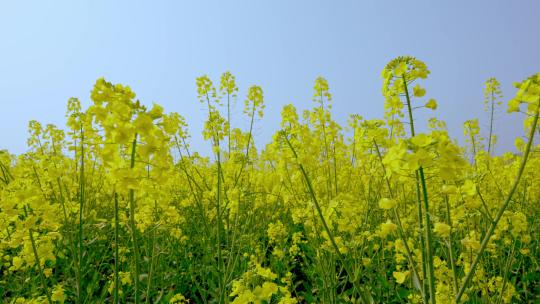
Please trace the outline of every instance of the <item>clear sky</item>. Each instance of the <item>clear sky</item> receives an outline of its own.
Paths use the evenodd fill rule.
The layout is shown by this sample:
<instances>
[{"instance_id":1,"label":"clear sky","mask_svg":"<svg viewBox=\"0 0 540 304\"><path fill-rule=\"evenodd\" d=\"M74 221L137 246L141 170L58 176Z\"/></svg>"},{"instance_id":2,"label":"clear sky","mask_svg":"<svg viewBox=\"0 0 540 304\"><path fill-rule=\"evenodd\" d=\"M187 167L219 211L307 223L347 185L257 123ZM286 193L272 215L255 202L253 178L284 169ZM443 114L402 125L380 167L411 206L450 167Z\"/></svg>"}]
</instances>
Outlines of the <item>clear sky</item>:
<instances>
[{"instance_id":1,"label":"clear sky","mask_svg":"<svg viewBox=\"0 0 540 304\"><path fill-rule=\"evenodd\" d=\"M131 86L143 103L157 102L170 111L178 112L188 119L195 149L203 152L209 150L200 133L206 112L196 99L195 78L205 73L217 82L222 72L229 70L236 76L240 90L236 114L241 115L243 101L249 85L258 84L264 88L266 108L265 116L256 126L256 139L259 145L267 141L279 125L279 114L283 105L293 102L300 110L312 106L313 80L320 75L328 79L334 99L333 112L337 120L344 124L349 113L357 113L367 118L381 118L383 111L380 72L388 61L399 55L411 55L425 61L432 73L426 82L427 96L438 99L439 107L435 114L447 122L453 136L461 138L463 121L479 116L486 127L487 117L483 110L483 83L492 75L500 80L506 102L515 93L512 84L540 71L540 1L248 1L5 1L0 3L0 146L18 154L26 151L27 123L31 119L64 127L66 103L69 97L79 97L85 106L89 105L89 92L98 77ZM498 116L496 130L501 136L498 152L511 149L515 137L523 134L521 115L507 116L505 107ZM423 119L433 114L425 109Z\"/></svg>"}]
</instances>

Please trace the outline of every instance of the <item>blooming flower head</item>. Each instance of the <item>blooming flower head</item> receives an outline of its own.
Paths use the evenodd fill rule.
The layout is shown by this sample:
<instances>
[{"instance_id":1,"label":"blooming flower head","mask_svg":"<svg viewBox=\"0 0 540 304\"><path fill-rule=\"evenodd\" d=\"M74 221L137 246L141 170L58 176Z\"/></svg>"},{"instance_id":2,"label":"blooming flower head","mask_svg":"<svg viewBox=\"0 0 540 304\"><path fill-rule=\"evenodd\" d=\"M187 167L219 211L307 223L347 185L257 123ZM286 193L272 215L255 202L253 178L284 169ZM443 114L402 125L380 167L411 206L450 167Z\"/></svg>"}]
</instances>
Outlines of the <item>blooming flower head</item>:
<instances>
[{"instance_id":1,"label":"blooming flower head","mask_svg":"<svg viewBox=\"0 0 540 304\"><path fill-rule=\"evenodd\" d=\"M451 227L448 225L447 224L438 222L434 224L434 229L433 231L438 235L442 237L447 237L450 235Z\"/></svg>"},{"instance_id":2,"label":"blooming flower head","mask_svg":"<svg viewBox=\"0 0 540 304\"><path fill-rule=\"evenodd\" d=\"M425 105L425 107L432 110L436 110L437 108L437 103L435 99L429 99L429 100Z\"/></svg>"},{"instance_id":3,"label":"blooming flower head","mask_svg":"<svg viewBox=\"0 0 540 304\"><path fill-rule=\"evenodd\" d=\"M379 202L379 207L383 209L388 210L394 208L397 204L395 200L387 198L382 198Z\"/></svg>"},{"instance_id":4,"label":"blooming flower head","mask_svg":"<svg viewBox=\"0 0 540 304\"><path fill-rule=\"evenodd\" d=\"M397 230L397 225L393 223L389 220L387 220L387 222L381 224L379 232L379 236L382 238L384 238L386 237Z\"/></svg>"},{"instance_id":5,"label":"blooming flower head","mask_svg":"<svg viewBox=\"0 0 540 304\"><path fill-rule=\"evenodd\" d=\"M397 283L399 284L403 284L408 276L410 272L408 271L404 271L402 272L398 271L394 271L393 273L393 277L395 278Z\"/></svg>"}]
</instances>

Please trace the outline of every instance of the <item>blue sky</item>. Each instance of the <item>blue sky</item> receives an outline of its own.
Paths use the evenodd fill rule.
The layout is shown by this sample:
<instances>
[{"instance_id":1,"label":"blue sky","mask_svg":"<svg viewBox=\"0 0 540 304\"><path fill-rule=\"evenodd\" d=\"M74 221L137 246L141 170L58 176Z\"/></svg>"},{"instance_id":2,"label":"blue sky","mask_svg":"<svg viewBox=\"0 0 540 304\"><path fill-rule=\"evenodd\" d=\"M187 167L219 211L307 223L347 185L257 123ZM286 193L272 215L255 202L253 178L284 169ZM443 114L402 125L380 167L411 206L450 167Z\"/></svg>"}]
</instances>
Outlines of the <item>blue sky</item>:
<instances>
[{"instance_id":1,"label":"blue sky","mask_svg":"<svg viewBox=\"0 0 540 304\"><path fill-rule=\"evenodd\" d=\"M196 100L195 78L205 73L217 82L222 72L229 70L236 76L240 90L235 122L245 126L245 119L239 118L248 86L258 84L265 90L266 116L255 126L258 145L268 141L279 125L279 114L283 105L293 102L300 110L312 106L313 80L320 75L328 79L334 99L333 112L337 120L345 124L348 114L357 113L367 118L381 118L383 111L380 72L387 62L396 56L411 55L425 61L432 73L425 83L428 96L438 100L437 117L446 120L453 136L461 138L463 120L479 117L486 127L487 117L483 110L483 84L488 77L497 77L502 85L505 103L514 93L512 82L519 81L540 70L540 27L538 23L540 1L246 1L1 1L0 6L0 131L0 147L17 154L26 151L27 123L31 119L64 127L66 103L69 97L79 97L85 106L90 105L89 92L98 77L131 86L143 103L158 102L168 111L178 112L186 117L190 125L193 149L204 152L210 150L200 134L206 112ZM497 152L512 149L514 138L523 134L521 115L507 115L502 108L497 119L496 131L501 137ZM419 121L431 117L433 112L418 112Z\"/></svg>"}]
</instances>

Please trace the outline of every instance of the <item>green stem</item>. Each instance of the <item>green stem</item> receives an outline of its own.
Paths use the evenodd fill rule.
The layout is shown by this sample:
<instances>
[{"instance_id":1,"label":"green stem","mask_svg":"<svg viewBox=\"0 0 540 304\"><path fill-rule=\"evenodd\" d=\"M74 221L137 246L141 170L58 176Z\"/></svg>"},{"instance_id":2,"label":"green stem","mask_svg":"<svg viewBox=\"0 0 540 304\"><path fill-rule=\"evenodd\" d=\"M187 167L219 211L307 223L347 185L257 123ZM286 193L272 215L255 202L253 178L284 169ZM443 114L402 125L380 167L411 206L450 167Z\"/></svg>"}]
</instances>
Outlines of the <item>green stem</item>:
<instances>
[{"instance_id":1,"label":"green stem","mask_svg":"<svg viewBox=\"0 0 540 304\"><path fill-rule=\"evenodd\" d=\"M29 229L30 240L31 240L33 250L37 268L40 275L42 286L46 294L47 299L49 304L52 304L52 302L50 294L49 294L44 275L42 271L39 259L37 250L33 236L33 232L32 229Z\"/></svg>"},{"instance_id":2,"label":"green stem","mask_svg":"<svg viewBox=\"0 0 540 304\"><path fill-rule=\"evenodd\" d=\"M114 303L117 304L119 303L119 245L119 219L118 212L119 208L118 203L118 196L116 192L114 194L114 234L115 242L114 246L115 262L114 269L115 273L114 274Z\"/></svg>"},{"instance_id":3,"label":"green stem","mask_svg":"<svg viewBox=\"0 0 540 304\"><path fill-rule=\"evenodd\" d=\"M469 123L468 126L471 139L472 151L472 159L476 169L477 169L477 163L476 159L477 151L475 138L473 134L473 131Z\"/></svg>"},{"instance_id":4,"label":"green stem","mask_svg":"<svg viewBox=\"0 0 540 304\"><path fill-rule=\"evenodd\" d=\"M447 240L447 244L449 252L449 258L452 271L453 281L453 285L454 293L457 294L458 282L457 273L454 256L453 247L451 237ZM447 217L447 224L451 227L452 227L452 223L450 209L450 205L449 200L447 195L446 194L444 198L445 202ZM452 232L453 231L450 231L450 236Z\"/></svg>"},{"instance_id":5,"label":"green stem","mask_svg":"<svg viewBox=\"0 0 540 304\"><path fill-rule=\"evenodd\" d=\"M253 106L251 116L249 132L248 139L245 156L242 162L239 172L236 177L235 179L234 186L232 187L236 187L238 182L239 181L245 166L248 161L249 157L250 143L251 143L252 133L254 122L255 111L256 109L254 104Z\"/></svg>"},{"instance_id":6,"label":"green stem","mask_svg":"<svg viewBox=\"0 0 540 304\"><path fill-rule=\"evenodd\" d=\"M228 130L228 156L230 159L231 147L231 125L230 106L230 95L231 94L227 93L227 120L229 125Z\"/></svg>"},{"instance_id":7,"label":"green stem","mask_svg":"<svg viewBox=\"0 0 540 304\"><path fill-rule=\"evenodd\" d=\"M479 251L472 264L469 272L466 276L456 297L456 303L460 303L459 302L469 284L471 279L475 272L476 268L483 253L487 247L488 243L494 232L497 225L510 202L518 186L526 165L533 141L539 118L540 100L539 101L535 113L533 124L531 128L528 141L516 178L508 195L503 205L499 210L494 219L490 224L489 228L482 241Z\"/></svg>"},{"instance_id":8,"label":"green stem","mask_svg":"<svg viewBox=\"0 0 540 304\"><path fill-rule=\"evenodd\" d=\"M314 204L320 219L331 243L338 257L343 264L348 276L352 276L352 272L343 255L340 251L338 247L332 232L329 228L323 215L322 210L317 199L310 179L302 164L298 160L298 156L295 150L290 141L284 132L282 134L291 150L297 162L297 164L303 176L306 183L312 200ZM354 278L352 278L352 282L359 292L361 292L362 301L367 302L367 295L363 294L363 289L357 284L357 280Z\"/></svg>"},{"instance_id":9,"label":"green stem","mask_svg":"<svg viewBox=\"0 0 540 304\"><path fill-rule=\"evenodd\" d=\"M150 303L150 295L154 273L155 267L155 259L156 251L155 238L156 238L155 234L155 230L158 227L154 227L152 231L151 244L151 250L150 268L148 276L148 281L146 295L146 304ZM156 208L156 214L157 212L157 206ZM156 217L156 223L158 219Z\"/></svg>"},{"instance_id":10,"label":"green stem","mask_svg":"<svg viewBox=\"0 0 540 304\"><path fill-rule=\"evenodd\" d=\"M433 257L433 247L432 235L431 222L429 208L428 196L426 183L423 168L420 166L419 170L422 187L424 207L425 211L425 222L426 246L428 266L429 273L428 278L428 282L430 290L430 297L431 303L436 304L435 293L436 295L435 284L434 268Z\"/></svg>"},{"instance_id":11,"label":"green stem","mask_svg":"<svg viewBox=\"0 0 540 304\"><path fill-rule=\"evenodd\" d=\"M428 299L427 278L428 274L427 273L427 263L426 244L424 236L420 234L421 256L422 262L421 266L422 268L422 282L423 282L422 286L424 297L423 302L428 304ZM420 232L424 231L422 204L421 196L421 192L419 182L419 175L417 170L415 173L415 180L417 203L417 208L418 212L417 213L419 229Z\"/></svg>"},{"instance_id":12,"label":"green stem","mask_svg":"<svg viewBox=\"0 0 540 304\"><path fill-rule=\"evenodd\" d=\"M140 303L139 290L139 277L140 273L139 256L139 249L137 235L137 230L135 222L135 207L134 189L129 189L129 193L128 195L130 207L130 222L132 238L134 252L135 274L134 284L135 300L135 304ZM132 143L131 160L130 164L130 168L133 169L135 165L135 156L137 140L137 134L135 134L135 137Z\"/></svg>"},{"instance_id":13,"label":"green stem","mask_svg":"<svg viewBox=\"0 0 540 304\"><path fill-rule=\"evenodd\" d=\"M2 163L0 159L0 168L2 168L2 172L4 176L4 181L7 185L8 184L10 179L12 180L14 179L12 175L9 170L9 168Z\"/></svg>"},{"instance_id":14,"label":"green stem","mask_svg":"<svg viewBox=\"0 0 540 304\"><path fill-rule=\"evenodd\" d=\"M221 227L222 223L221 210L221 162L220 151L218 150L217 153L218 170L217 183L217 231L218 266L219 284L219 303L222 303L222 299L224 292L223 276L222 269L222 262L221 239ZM218 144L218 149L219 149L219 142Z\"/></svg>"},{"instance_id":15,"label":"green stem","mask_svg":"<svg viewBox=\"0 0 540 304\"><path fill-rule=\"evenodd\" d=\"M213 148L216 148L217 168L217 200L216 205L217 217L217 245L218 261L217 265L218 277L218 287L219 291L218 298L218 302L221 303L222 301L224 288L222 278L223 277L222 270L221 234L221 227L222 223L221 214L221 187L222 177L221 166L220 147L220 143L217 131L214 129L213 140ZM208 94L206 94L206 98L208 109L208 117L211 122L213 117L212 115L213 111L214 111L210 103L210 99Z\"/></svg>"},{"instance_id":16,"label":"green stem","mask_svg":"<svg viewBox=\"0 0 540 304\"><path fill-rule=\"evenodd\" d=\"M324 150L326 166L327 176L327 186L328 200L330 200L332 196L332 189L331 185L332 181L331 175L331 171L329 159L329 151L326 132L326 124L324 102L322 89L320 92L320 106L321 116L322 118L320 122L321 122L323 137L324 146L325 150ZM337 192L336 190L336 194L337 196Z\"/></svg>"},{"instance_id":17,"label":"green stem","mask_svg":"<svg viewBox=\"0 0 540 304\"><path fill-rule=\"evenodd\" d=\"M49 304L52 304L52 302L50 294L49 294L46 282L45 277L41 268L40 262L37 249L33 235L33 231L30 227L29 230L29 236L30 238L33 251L36 265L38 269L38 273L39 273L42 286L47 298ZM24 209L26 215L28 215L27 210L27 206L25 206Z\"/></svg>"},{"instance_id":18,"label":"green stem","mask_svg":"<svg viewBox=\"0 0 540 304\"><path fill-rule=\"evenodd\" d=\"M435 285L433 261L432 250L432 245L431 224L428 199L427 190L423 168L421 166L415 173L416 180L417 194L419 223L421 231L425 229L425 236L422 240L423 246L422 250L424 263L422 267L424 272L424 278L428 278L423 282L427 281L429 289L429 299L431 303L435 304ZM412 112L410 96L405 75L402 76L407 105L410 124L411 137L415 137L414 122ZM422 188L423 207L425 210L425 227L422 227L423 214L422 209L420 195L419 182ZM426 267L428 271L426 274Z\"/></svg>"},{"instance_id":19,"label":"green stem","mask_svg":"<svg viewBox=\"0 0 540 304\"><path fill-rule=\"evenodd\" d=\"M491 94L491 101L490 125L488 141L488 156L491 157L492 143L493 130L494 118L494 112L495 102L494 91L492 91Z\"/></svg>"},{"instance_id":20,"label":"green stem","mask_svg":"<svg viewBox=\"0 0 540 304\"><path fill-rule=\"evenodd\" d=\"M81 131L81 145L80 149L81 153L79 185L79 227L78 240L78 260L77 283L77 300L79 304L82 303L82 268L83 250L82 252L83 244L83 215L85 199L85 191L84 158L84 132L81 125L80 133Z\"/></svg>"},{"instance_id":21,"label":"green stem","mask_svg":"<svg viewBox=\"0 0 540 304\"><path fill-rule=\"evenodd\" d=\"M397 208L393 208L394 215L398 228L399 237L402 239L407 256L413 272L413 275L418 279L420 286L423 286L423 282L418 274L416 264L413 258L412 253L408 245L407 240L400 218L398 211L397 213ZM384 174L386 173L386 169L382 160L382 155L379 148L377 142L373 139L374 144L378 157L380 163ZM390 180L385 176L386 184L391 198L395 200L395 197L390 184ZM420 289L423 299L425 300L424 290Z\"/></svg>"},{"instance_id":22,"label":"green stem","mask_svg":"<svg viewBox=\"0 0 540 304\"><path fill-rule=\"evenodd\" d=\"M343 260L343 257L335 240L332 233L329 228L324 217L316 196L310 180L302 164L298 162L298 166L307 184L309 192L315 206L324 228L338 256ZM291 149L293 153L296 160L298 160L298 156L295 150L287 137L288 136L284 136L288 145Z\"/></svg>"}]
</instances>

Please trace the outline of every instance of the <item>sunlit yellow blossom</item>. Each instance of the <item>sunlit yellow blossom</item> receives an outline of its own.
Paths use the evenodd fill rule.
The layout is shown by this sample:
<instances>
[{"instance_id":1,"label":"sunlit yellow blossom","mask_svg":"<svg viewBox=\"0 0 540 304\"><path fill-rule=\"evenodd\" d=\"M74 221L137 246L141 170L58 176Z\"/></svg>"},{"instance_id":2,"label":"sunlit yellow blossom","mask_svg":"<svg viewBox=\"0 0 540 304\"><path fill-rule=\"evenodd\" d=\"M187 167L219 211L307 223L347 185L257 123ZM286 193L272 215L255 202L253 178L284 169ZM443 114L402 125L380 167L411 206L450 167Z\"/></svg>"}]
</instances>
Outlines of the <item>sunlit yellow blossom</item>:
<instances>
[{"instance_id":1,"label":"sunlit yellow blossom","mask_svg":"<svg viewBox=\"0 0 540 304\"><path fill-rule=\"evenodd\" d=\"M52 301L56 302L63 303L66 299L63 287L62 285L56 285L53 290L51 296Z\"/></svg>"},{"instance_id":2,"label":"sunlit yellow blossom","mask_svg":"<svg viewBox=\"0 0 540 304\"><path fill-rule=\"evenodd\" d=\"M265 282L261 285L263 286L258 286L253 290L253 294L255 297L256 301L269 301L269 300L273 294L277 293L278 289L278 288L277 284L269 282Z\"/></svg>"},{"instance_id":3,"label":"sunlit yellow blossom","mask_svg":"<svg viewBox=\"0 0 540 304\"><path fill-rule=\"evenodd\" d=\"M138 100L129 86L96 80L87 109L77 98L70 98L67 105L67 130L37 121L29 122L28 151L16 155L0 149L0 289L6 303L114 302L229 303L326 303L341 302L422 303L425 298L439 302L520 303L531 299L530 286L523 279L535 276L534 258L537 253L538 205L540 194L537 111L540 100L540 73L516 84L518 91L509 104L510 110L520 112L527 137L516 134L516 151L493 151L500 114L488 116L488 121L464 116L464 144L450 137L457 132L436 116L425 122L422 108L437 109L436 100L421 101L427 92L421 80L430 74L424 62L408 55L391 60L383 70L384 119L366 119L354 113L343 126L331 110L332 97L327 79L318 76L314 84L313 104L300 110L291 104L283 107L279 129L265 144L256 140L261 128L272 129L272 121L259 125L265 102L263 88L255 85L241 91L246 101L243 111L236 103L239 89L231 72L222 73L218 89L207 75L196 78L197 97L206 116L202 132L204 143L190 136L186 119L179 114L166 112L162 106ZM498 81L490 77L484 90L484 105L489 114L495 114L502 95ZM465 292L457 302L459 289Z\"/></svg>"},{"instance_id":4,"label":"sunlit yellow blossom","mask_svg":"<svg viewBox=\"0 0 540 304\"><path fill-rule=\"evenodd\" d=\"M395 231L396 231L397 227L398 226L389 220L385 223L382 223L380 227L379 235L383 238L384 238Z\"/></svg>"},{"instance_id":5,"label":"sunlit yellow blossom","mask_svg":"<svg viewBox=\"0 0 540 304\"><path fill-rule=\"evenodd\" d=\"M394 75L397 77L399 77L401 76L406 72L407 68L407 64L405 62L401 62L395 67L394 71Z\"/></svg>"},{"instance_id":6,"label":"sunlit yellow blossom","mask_svg":"<svg viewBox=\"0 0 540 304\"><path fill-rule=\"evenodd\" d=\"M169 303L173 304L178 304L189 303L187 299L181 294L175 294L174 296L170 298Z\"/></svg>"},{"instance_id":7,"label":"sunlit yellow blossom","mask_svg":"<svg viewBox=\"0 0 540 304\"><path fill-rule=\"evenodd\" d=\"M452 194L456 194L458 190L456 186L452 185L443 185L441 190L442 192L443 193L448 195Z\"/></svg>"},{"instance_id":8,"label":"sunlit yellow blossom","mask_svg":"<svg viewBox=\"0 0 540 304\"><path fill-rule=\"evenodd\" d=\"M129 272L124 272L120 271L119 273L120 281L122 284L123 285L130 285L132 284L132 280L131 273Z\"/></svg>"},{"instance_id":9,"label":"sunlit yellow blossom","mask_svg":"<svg viewBox=\"0 0 540 304\"><path fill-rule=\"evenodd\" d=\"M476 240L468 236L461 240L462 245L468 249L476 250L480 249L480 243Z\"/></svg>"},{"instance_id":10,"label":"sunlit yellow blossom","mask_svg":"<svg viewBox=\"0 0 540 304\"><path fill-rule=\"evenodd\" d=\"M273 273L270 269L262 267L258 264L256 266L256 273L260 276L268 279L273 280L278 277L277 276L277 275Z\"/></svg>"},{"instance_id":11,"label":"sunlit yellow blossom","mask_svg":"<svg viewBox=\"0 0 540 304\"><path fill-rule=\"evenodd\" d=\"M13 259L12 264L13 262L12 270L16 270L20 269L24 261L24 260L17 256L16 255Z\"/></svg>"},{"instance_id":12,"label":"sunlit yellow blossom","mask_svg":"<svg viewBox=\"0 0 540 304\"><path fill-rule=\"evenodd\" d=\"M415 97L420 97L424 96L426 91L418 85L416 85L413 89L413 93Z\"/></svg>"},{"instance_id":13,"label":"sunlit yellow blossom","mask_svg":"<svg viewBox=\"0 0 540 304\"><path fill-rule=\"evenodd\" d=\"M386 210L394 208L397 204L395 200L387 198L383 198L379 200L379 207Z\"/></svg>"},{"instance_id":14,"label":"sunlit yellow blossom","mask_svg":"<svg viewBox=\"0 0 540 304\"><path fill-rule=\"evenodd\" d=\"M451 227L448 225L447 224L438 222L434 224L434 228L433 231L437 234L442 237L448 237L450 234Z\"/></svg>"},{"instance_id":15,"label":"sunlit yellow blossom","mask_svg":"<svg viewBox=\"0 0 540 304\"><path fill-rule=\"evenodd\" d=\"M434 110L436 110L438 105L437 104L436 100L434 99L429 99L427 103L424 106L427 108Z\"/></svg>"},{"instance_id":16,"label":"sunlit yellow blossom","mask_svg":"<svg viewBox=\"0 0 540 304\"><path fill-rule=\"evenodd\" d=\"M475 196L476 194L476 186L473 181L469 180L466 180L462 186L460 188L461 192L465 195L470 196Z\"/></svg>"},{"instance_id":17,"label":"sunlit yellow blossom","mask_svg":"<svg viewBox=\"0 0 540 304\"><path fill-rule=\"evenodd\" d=\"M408 271L401 272L397 271L394 271L393 273L393 277L395 278L397 283L402 284L404 283L410 272Z\"/></svg>"}]
</instances>

